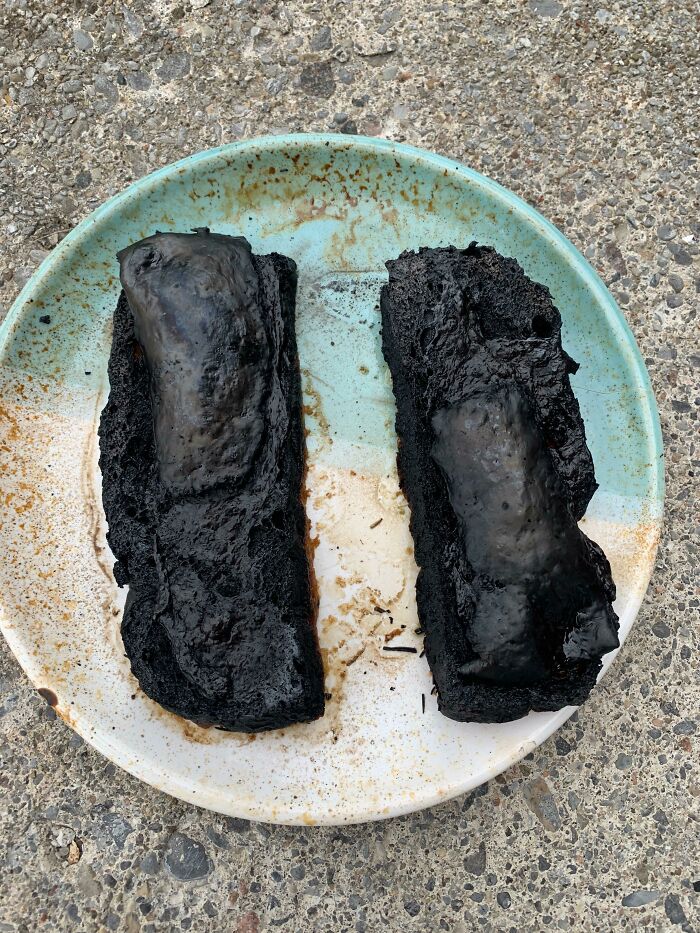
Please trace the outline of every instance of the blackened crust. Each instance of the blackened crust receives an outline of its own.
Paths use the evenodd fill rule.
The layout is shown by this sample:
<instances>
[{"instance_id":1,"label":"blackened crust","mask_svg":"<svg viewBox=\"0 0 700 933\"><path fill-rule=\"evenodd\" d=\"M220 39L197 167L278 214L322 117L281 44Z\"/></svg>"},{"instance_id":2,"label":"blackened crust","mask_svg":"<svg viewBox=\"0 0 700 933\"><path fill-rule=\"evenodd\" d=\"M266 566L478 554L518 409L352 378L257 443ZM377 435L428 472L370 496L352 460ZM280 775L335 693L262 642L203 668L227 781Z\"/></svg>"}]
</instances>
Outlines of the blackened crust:
<instances>
[{"instance_id":1,"label":"blackened crust","mask_svg":"<svg viewBox=\"0 0 700 933\"><path fill-rule=\"evenodd\" d=\"M226 407L232 404L230 387L216 383L225 372L235 379L240 368L231 365L231 354L240 353L242 364L258 358L242 337L237 345L225 343L240 317L240 300L221 298L221 282L217 282L214 313L231 315L222 343L219 335L203 353L198 343L180 374L188 383L191 433L177 424L178 406L158 422L158 404L168 394L156 377L175 378L181 339L195 342L208 339L210 306L169 304L161 281L154 282L174 325L153 349L145 337L150 356L135 337L135 317L123 293L114 314L114 333L109 365L110 395L99 426L103 497L118 584L130 586L121 632L133 671L145 693L171 711L196 722L236 731L258 732L318 718L324 710L323 670L315 634L316 607L307 548L307 526L302 499L304 448L300 379L294 328L296 270L293 262L279 255L253 257L244 241L197 232L196 237L211 236L209 251L220 250L234 277L246 263L248 300L256 321L238 329L240 336L257 328L256 340L265 346L263 380L247 379L240 389L256 399L260 425L239 421L237 434L253 453L241 469L242 455L233 458L219 431L227 429ZM155 249L161 262L173 262L173 247L182 252L183 243L152 238L142 242ZM218 447L208 459L191 452L214 423ZM141 308L137 281L132 290L142 329L150 308ZM171 443L164 428L177 431L188 447ZM166 471L157 450L168 452Z\"/></svg>"},{"instance_id":2,"label":"blackened crust","mask_svg":"<svg viewBox=\"0 0 700 933\"><path fill-rule=\"evenodd\" d=\"M442 713L460 721L508 721L525 715L529 710L551 710L583 702L595 683L603 654L617 644L617 619L611 605L615 592L607 559L576 527L597 487L581 415L568 378L577 366L561 348L560 316L545 288L529 280L514 260L502 258L492 249L473 245L466 249L423 249L388 263L389 282L381 292L383 351L391 372L397 408L398 466L402 487L411 508L411 525L418 567L417 598L420 621Z\"/></svg>"}]
</instances>

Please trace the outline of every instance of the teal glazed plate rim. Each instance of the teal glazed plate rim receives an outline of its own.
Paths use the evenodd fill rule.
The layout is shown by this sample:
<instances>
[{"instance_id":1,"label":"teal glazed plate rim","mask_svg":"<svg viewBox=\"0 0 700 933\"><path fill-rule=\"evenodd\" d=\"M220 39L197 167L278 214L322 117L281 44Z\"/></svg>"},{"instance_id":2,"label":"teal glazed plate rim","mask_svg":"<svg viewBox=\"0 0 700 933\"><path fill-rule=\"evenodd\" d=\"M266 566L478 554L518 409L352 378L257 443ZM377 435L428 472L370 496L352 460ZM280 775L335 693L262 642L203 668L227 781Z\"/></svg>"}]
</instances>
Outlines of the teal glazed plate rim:
<instances>
[{"instance_id":1,"label":"teal glazed plate rim","mask_svg":"<svg viewBox=\"0 0 700 933\"><path fill-rule=\"evenodd\" d=\"M518 260L530 277L547 285L562 316L564 348L581 364L571 383L580 402L599 485L581 527L607 551L616 583L621 641L628 635L648 586L660 534L663 509L663 452L657 409L643 361L623 316L596 273L561 233L526 203L499 185L455 161L389 140L309 133L252 139L193 155L143 178L98 208L62 241L29 280L0 328L0 629L32 683L65 721L104 755L142 780L184 800L237 817L303 825L354 823L408 813L467 792L531 753L571 715L573 707L498 725L453 723L438 712L429 669L420 652L414 591L416 572L406 506L396 475L393 395L380 347L378 293L386 277L384 263L408 248L485 243ZM115 252L158 230L186 230L200 226L248 238L256 252L280 251L294 258L299 268L297 332L304 393L308 456L307 504L316 546L314 561L320 594L318 629L330 700L320 721L254 737L201 728L160 708L143 694L131 673L119 633L125 595L114 583L102 503L96 427L108 392L107 369L112 315L120 289ZM591 714L605 717L623 686L614 675L587 700ZM416 653L382 651L390 644L416 647ZM604 674L616 653L605 656Z\"/></svg>"}]
</instances>

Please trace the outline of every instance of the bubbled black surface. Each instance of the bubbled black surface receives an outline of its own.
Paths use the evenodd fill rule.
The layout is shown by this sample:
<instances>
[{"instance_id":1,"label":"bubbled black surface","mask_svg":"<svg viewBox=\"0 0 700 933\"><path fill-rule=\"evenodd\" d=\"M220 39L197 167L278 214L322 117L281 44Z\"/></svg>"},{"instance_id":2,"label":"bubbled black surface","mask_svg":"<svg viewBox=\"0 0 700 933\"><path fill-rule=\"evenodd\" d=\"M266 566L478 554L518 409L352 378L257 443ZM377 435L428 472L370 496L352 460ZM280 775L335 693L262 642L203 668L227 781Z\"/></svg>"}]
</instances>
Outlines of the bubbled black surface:
<instances>
[{"instance_id":1,"label":"bubbled black surface","mask_svg":"<svg viewBox=\"0 0 700 933\"><path fill-rule=\"evenodd\" d=\"M606 557L576 526L597 486L578 404L570 387L569 375L578 368L561 347L560 317L546 288L530 281L514 260L503 258L492 249L473 244L467 249L423 249L388 263L389 283L382 291L383 351L392 374L397 407L398 463L401 484L411 508L411 526L419 572L417 584L418 609L441 712L460 721L506 721L536 710L551 710L583 701L596 681L603 654L617 645L617 618L611 606L615 591Z\"/></svg>"},{"instance_id":2,"label":"bubbled black surface","mask_svg":"<svg viewBox=\"0 0 700 933\"><path fill-rule=\"evenodd\" d=\"M133 671L146 693L167 708L195 722L253 733L313 719L324 712L323 673L314 626L316 606L307 553L307 525L302 499L304 452L300 381L294 327L296 266L281 255L253 256L246 240L197 231L193 234L155 234L119 254L123 292L115 312L113 342L109 365L110 394L100 422L100 465L103 476L103 499L118 584L130 586L121 631Z\"/></svg>"}]
</instances>

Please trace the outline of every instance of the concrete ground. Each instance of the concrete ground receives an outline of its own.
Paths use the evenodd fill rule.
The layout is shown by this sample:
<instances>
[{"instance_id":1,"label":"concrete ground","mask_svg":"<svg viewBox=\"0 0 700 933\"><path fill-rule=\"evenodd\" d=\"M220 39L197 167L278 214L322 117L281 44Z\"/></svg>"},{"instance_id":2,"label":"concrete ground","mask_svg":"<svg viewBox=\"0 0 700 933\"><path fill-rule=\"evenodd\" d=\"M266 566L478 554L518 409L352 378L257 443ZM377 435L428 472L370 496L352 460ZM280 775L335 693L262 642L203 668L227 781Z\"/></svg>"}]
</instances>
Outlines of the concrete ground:
<instances>
[{"instance_id":1,"label":"concrete ground","mask_svg":"<svg viewBox=\"0 0 700 933\"><path fill-rule=\"evenodd\" d=\"M218 817L166 797L120 771L75 736L31 688L4 643L0 649L0 931L294 931L675 931L700 930L698 668L698 418L700 353L697 309L700 286L698 174L698 0L523 0L449 3L379 0L127 0L0 0L0 317L41 259L74 225L109 196L145 173L195 151L247 136L286 131L331 130L401 139L464 161L515 191L556 223L596 267L619 302L643 351L661 410L668 470L666 529L652 583L634 631L609 675L580 712L535 754L474 793L426 812L374 825L339 829L283 828Z\"/></svg>"}]
</instances>

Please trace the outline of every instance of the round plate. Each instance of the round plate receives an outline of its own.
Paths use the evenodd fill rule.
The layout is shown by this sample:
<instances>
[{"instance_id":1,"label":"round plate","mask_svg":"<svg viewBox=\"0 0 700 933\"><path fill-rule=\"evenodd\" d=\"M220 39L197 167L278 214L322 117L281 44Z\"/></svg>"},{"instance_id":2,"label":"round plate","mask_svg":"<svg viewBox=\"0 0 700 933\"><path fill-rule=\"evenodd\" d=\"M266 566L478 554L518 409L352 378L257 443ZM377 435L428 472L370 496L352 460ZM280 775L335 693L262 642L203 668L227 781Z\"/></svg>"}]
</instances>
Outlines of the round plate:
<instances>
[{"instance_id":1,"label":"round plate","mask_svg":"<svg viewBox=\"0 0 700 933\"><path fill-rule=\"evenodd\" d=\"M582 527L605 548L617 585L621 640L629 632L649 580L659 534L663 493L662 451L657 412L645 368L624 319L595 273L558 231L518 198L477 173L444 158L391 142L357 137L302 135L257 139L195 155L139 181L92 214L57 247L28 283L2 326L0 344L0 452L2 476L0 524L0 625L26 673L60 716L113 762L167 793L231 815L285 823L354 823L413 811L470 789L510 766L552 733L573 712L538 713L504 725L458 724L438 713L427 662L417 654L381 651L389 643L420 647L414 593L415 569L407 513L396 475L393 397L380 349L378 298L386 261L406 249L480 241L519 261L529 276L547 285L563 317L563 345L582 366L571 382L580 401L600 485ZM322 594L318 627L330 697L323 720L252 737L200 728L163 710L139 691L118 634L123 597L114 584L101 501L96 429L108 389L106 370L112 315L119 291L116 251L156 230L185 231L203 224L218 232L246 235L256 252L278 251L294 257L299 267L297 327L309 433L309 508L318 546L314 560Z\"/></svg>"}]
</instances>

